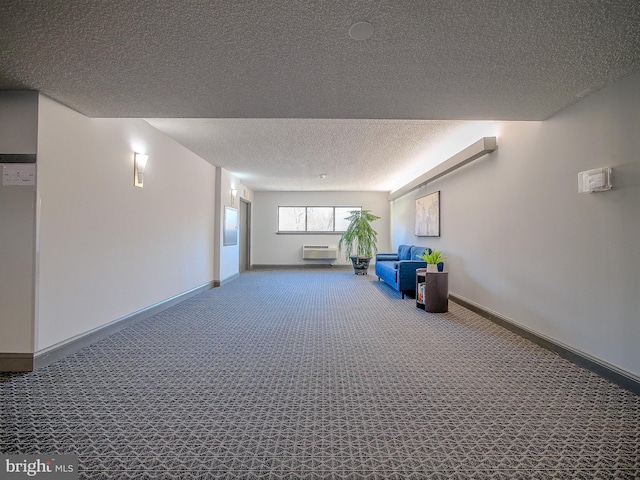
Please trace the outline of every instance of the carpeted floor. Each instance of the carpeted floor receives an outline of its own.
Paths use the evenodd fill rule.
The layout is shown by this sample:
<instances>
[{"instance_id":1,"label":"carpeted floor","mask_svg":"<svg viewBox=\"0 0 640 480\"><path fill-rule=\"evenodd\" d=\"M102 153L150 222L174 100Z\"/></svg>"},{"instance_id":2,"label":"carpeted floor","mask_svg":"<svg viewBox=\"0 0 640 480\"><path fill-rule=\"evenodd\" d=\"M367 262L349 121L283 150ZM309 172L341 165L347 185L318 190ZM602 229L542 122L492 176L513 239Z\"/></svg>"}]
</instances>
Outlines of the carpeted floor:
<instances>
[{"instance_id":1,"label":"carpeted floor","mask_svg":"<svg viewBox=\"0 0 640 480\"><path fill-rule=\"evenodd\" d=\"M0 374L0 453L70 453L79 455L80 478L235 479L538 479L557 478L628 479L640 477L640 398L452 303L447 314L427 314L371 275L361 277L340 269L255 271L193 298L41 370L28 374Z\"/></svg>"}]
</instances>

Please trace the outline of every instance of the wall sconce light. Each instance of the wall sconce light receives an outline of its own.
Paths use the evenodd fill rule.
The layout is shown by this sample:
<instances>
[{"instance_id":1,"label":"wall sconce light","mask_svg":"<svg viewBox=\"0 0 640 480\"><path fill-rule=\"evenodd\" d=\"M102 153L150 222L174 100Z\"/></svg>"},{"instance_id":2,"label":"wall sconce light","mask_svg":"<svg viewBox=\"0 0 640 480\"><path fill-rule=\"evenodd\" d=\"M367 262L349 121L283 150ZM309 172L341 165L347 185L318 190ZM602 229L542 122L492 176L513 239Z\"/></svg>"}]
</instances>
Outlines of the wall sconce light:
<instances>
[{"instance_id":1,"label":"wall sconce light","mask_svg":"<svg viewBox=\"0 0 640 480\"><path fill-rule=\"evenodd\" d=\"M455 170L497 149L497 137L482 137L481 139L464 149L422 175L404 186L390 193L387 200L392 201Z\"/></svg>"},{"instance_id":2,"label":"wall sconce light","mask_svg":"<svg viewBox=\"0 0 640 480\"><path fill-rule=\"evenodd\" d=\"M144 173L148 159L148 155L145 154L135 153L134 158L134 186L143 188Z\"/></svg>"},{"instance_id":3,"label":"wall sconce light","mask_svg":"<svg viewBox=\"0 0 640 480\"><path fill-rule=\"evenodd\" d=\"M231 206L235 206L235 202L237 194L237 189L231 189Z\"/></svg>"}]
</instances>

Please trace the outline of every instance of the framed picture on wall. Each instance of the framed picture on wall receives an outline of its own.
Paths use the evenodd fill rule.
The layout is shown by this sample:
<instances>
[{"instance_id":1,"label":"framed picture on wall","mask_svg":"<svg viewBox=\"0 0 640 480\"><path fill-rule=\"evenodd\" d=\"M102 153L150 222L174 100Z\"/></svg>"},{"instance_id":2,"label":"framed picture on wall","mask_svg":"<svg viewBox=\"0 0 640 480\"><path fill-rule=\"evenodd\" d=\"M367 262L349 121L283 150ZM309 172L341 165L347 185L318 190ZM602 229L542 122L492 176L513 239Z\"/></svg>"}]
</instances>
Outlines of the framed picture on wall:
<instances>
[{"instance_id":1,"label":"framed picture on wall","mask_svg":"<svg viewBox=\"0 0 640 480\"><path fill-rule=\"evenodd\" d=\"M223 245L226 246L237 245L238 239L238 216L237 209L231 207L225 206L224 215L223 240Z\"/></svg>"},{"instance_id":2,"label":"framed picture on wall","mask_svg":"<svg viewBox=\"0 0 640 480\"><path fill-rule=\"evenodd\" d=\"M415 236L440 237L440 190L417 199L415 207Z\"/></svg>"}]
</instances>

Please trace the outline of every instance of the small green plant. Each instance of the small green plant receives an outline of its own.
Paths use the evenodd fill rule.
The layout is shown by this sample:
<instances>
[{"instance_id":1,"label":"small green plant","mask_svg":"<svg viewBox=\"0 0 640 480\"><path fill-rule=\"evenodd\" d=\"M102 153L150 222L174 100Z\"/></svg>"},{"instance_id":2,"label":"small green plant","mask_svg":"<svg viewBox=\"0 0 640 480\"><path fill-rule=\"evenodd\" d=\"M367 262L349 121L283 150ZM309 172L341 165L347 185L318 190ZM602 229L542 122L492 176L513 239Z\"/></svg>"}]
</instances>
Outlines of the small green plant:
<instances>
[{"instance_id":1,"label":"small green plant","mask_svg":"<svg viewBox=\"0 0 640 480\"><path fill-rule=\"evenodd\" d=\"M429 254L427 249L423 254L418 256L421 258L428 264L438 264L446 260L446 256L442 256L442 252L433 250Z\"/></svg>"},{"instance_id":2,"label":"small green plant","mask_svg":"<svg viewBox=\"0 0 640 480\"><path fill-rule=\"evenodd\" d=\"M350 222L348 227L343 233L339 241L338 246L340 250L345 252L347 260L353 255L355 255L360 258L371 258L377 251L376 240L377 242L377 233L372 227L370 223L382 217L374 215L368 210L354 210L349 212L350 216L346 218Z\"/></svg>"}]
</instances>

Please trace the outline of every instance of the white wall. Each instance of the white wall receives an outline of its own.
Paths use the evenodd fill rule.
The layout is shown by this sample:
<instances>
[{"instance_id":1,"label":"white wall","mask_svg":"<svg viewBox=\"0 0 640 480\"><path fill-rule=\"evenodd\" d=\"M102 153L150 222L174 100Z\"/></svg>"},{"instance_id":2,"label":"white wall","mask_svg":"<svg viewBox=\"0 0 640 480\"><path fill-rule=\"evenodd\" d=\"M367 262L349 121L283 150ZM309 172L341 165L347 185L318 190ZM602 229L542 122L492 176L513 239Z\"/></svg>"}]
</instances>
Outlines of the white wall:
<instances>
[{"instance_id":1,"label":"white wall","mask_svg":"<svg viewBox=\"0 0 640 480\"><path fill-rule=\"evenodd\" d=\"M46 97L40 96L38 159L38 189L40 197L40 243L36 351L43 350L152 305L213 281L214 257L215 168L140 119L90 119ZM134 187L133 182L133 151L150 154L143 188Z\"/></svg>"},{"instance_id":2,"label":"white wall","mask_svg":"<svg viewBox=\"0 0 640 480\"><path fill-rule=\"evenodd\" d=\"M238 244L225 246L223 240L223 227L225 206L236 209L236 213L238 213L240 198L244 198L249 201L254 193L241 183L238 179L225 169L218 167L218 171L220 176L220 182L219 211L221 228L219 233L220 257L220 268L216 279L223 281L231 278L239 274L239 239ZM237 190L237 198L232 206L231 191L233 189Z\"/></svg>"},{"instance_id":3,"label":"white wall","mask_svg":"<svg viewBox=\"0 0 640 480\"><path fill-rule=\"evenodd\" d=\"M389 204L386 192L255 192L253 207L253 231L255 232L252 245L253 261L254 265L299 265L325 263L348 264L341 252L337 261L302 260L302 246L306 244L337 245L341 234L277 234L278 224L278 206L360 206L383 218L372 224L378 233L378 251L387 253L391 247L389 232L390 218Z\"/></svg>"},{"instance_id":4,"label":"white wall","mask_svg":"<svg viewBox=\"0 0 640 480\"><path fill-rule=\"evenodd\" d=\"M413 242L414 199L440 189L442 238L428 240L429 245L447 254L451 292L512 320L533 331L636 376L640 376L640 251L640 94L640 72L613 86L589 97L544 122L505 123L498 140L499 150L394 202L394 244ZM613 167L615 189L607 193L577 194L577 172L603 166Z\"/></svg>"},{"instance_id":5,"label":"white wall","mask_svg":"<svg viewBox=\"0 0 640 480\"><path fill-rule=\"evenodd\" d=\"M34 302L35 236L35 186L2 186L0 181L0 349L0 353L33 353ZM38 92L0 92L0 154L33 154L37 152ZM0 176L4 167L0 163Z\"/></svg>"},{"instance_id":6,"label":"white wall","mask_svg":"<svg viewBox=\"0 0 640 480\"><path fill-rule=\"evenodd\" d=\"M32 154L37 153L38 115L38 93L33 91L0 91L0 154Z\"/></svg>"}]
</instances>

